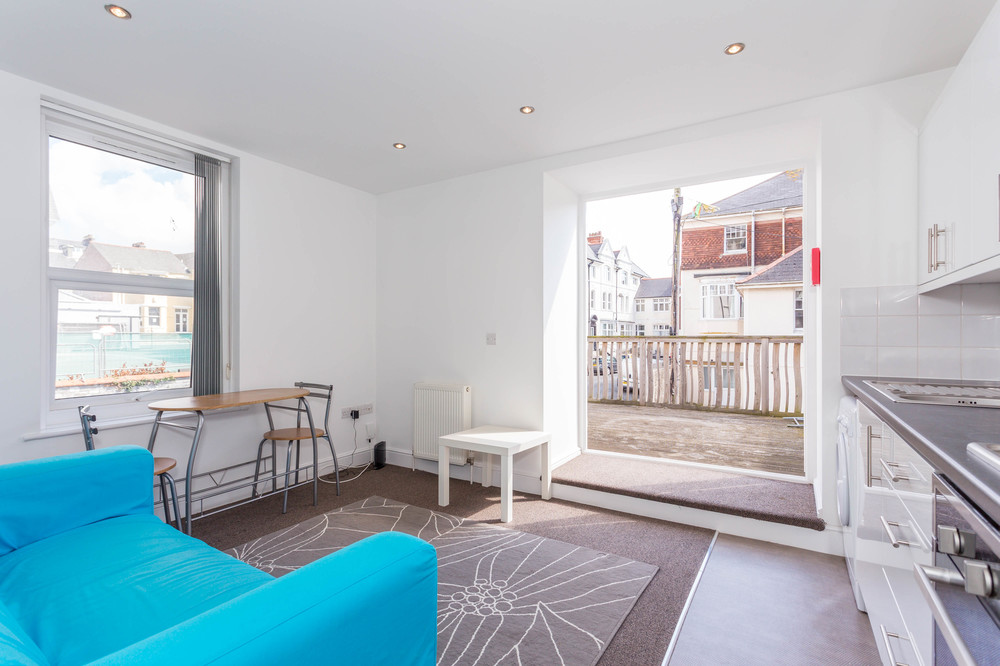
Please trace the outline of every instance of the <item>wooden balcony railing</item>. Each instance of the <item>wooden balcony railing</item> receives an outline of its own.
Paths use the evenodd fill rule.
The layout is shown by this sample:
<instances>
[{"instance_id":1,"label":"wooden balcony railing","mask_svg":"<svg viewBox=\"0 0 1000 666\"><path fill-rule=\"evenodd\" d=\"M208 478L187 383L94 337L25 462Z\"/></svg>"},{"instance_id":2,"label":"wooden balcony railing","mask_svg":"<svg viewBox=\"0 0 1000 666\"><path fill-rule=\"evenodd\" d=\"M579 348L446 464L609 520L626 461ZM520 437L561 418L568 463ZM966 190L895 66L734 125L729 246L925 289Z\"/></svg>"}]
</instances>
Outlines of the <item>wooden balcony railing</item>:
<instances>
[{"instance_id":1,"label":"wooden balcony railing","mask_svg":"<svg viewBox=\"0 0 1000 666\"><path fill-rule=\"evenodd\" d=\"M588 400L644 405L662 405L781 416L802 416L802 336L760 337L751 336L657 337L588 337L587 392Z\"/></svg>"}]
</instances>

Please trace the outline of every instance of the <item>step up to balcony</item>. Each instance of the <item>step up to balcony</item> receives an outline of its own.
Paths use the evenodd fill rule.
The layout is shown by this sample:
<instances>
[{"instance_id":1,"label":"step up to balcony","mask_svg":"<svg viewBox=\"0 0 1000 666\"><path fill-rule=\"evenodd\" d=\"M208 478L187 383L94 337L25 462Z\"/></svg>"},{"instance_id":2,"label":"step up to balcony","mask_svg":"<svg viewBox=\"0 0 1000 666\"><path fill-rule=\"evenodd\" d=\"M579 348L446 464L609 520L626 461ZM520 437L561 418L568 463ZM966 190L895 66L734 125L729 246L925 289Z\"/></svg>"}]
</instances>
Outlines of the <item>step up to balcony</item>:
<instances>
[{"instance_id":1,"label":"step up to balcony","mask_svg":"<svg viewBox=\"0 0 1000 666\"><path fill-rule=\"evenodd\" d=\"M807 483L798 483L720 471L694 466L664 462L660 460L592 453L584 453L553 470L552 479L554 483L732 515L820 531L825 530L825 523L817 514L813 486Z\"/></svg>"}]
</instances>

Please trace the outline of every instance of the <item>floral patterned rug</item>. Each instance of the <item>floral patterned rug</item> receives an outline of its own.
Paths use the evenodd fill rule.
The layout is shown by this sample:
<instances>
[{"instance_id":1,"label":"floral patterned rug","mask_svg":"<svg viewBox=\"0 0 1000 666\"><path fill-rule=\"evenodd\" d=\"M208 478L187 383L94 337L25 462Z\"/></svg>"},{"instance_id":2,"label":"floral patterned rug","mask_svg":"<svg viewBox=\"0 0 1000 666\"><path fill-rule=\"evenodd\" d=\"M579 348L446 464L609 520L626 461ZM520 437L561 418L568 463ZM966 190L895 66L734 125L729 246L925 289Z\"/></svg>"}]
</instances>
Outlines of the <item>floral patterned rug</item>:
<instances>
[{"instance_id":1,"label":"floral patterned rug","mask_svg":"<svg viewBox=\"0 0 1000 666\"><path fill-rule=\"evenodd\" d=\"M277 577L377 532L398 531L416 536L436 546L438 557L438 665L517 665L556 664L591 666L596 662L657 570L655 566L490 524L476 522L378 497L372 497L250 542L228 552L236 557Z\"/></svg>"}]
</instances>

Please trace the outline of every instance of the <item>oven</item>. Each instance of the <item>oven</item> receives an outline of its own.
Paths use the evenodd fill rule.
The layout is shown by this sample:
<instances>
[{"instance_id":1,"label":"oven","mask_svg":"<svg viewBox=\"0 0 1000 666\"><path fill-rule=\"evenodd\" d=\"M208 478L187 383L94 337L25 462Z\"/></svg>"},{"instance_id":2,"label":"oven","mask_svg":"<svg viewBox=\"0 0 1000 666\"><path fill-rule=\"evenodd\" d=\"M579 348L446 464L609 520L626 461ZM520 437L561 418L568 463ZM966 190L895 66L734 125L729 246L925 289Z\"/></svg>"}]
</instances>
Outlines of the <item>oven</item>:
<instances>
[{"instance_id":1,"label":"oven","mask_svg":"<svg viewBox=\"0 0 1000 666\"><path fill-rule=\"evenodd\" d=\"M913 565L918 585L930 608L934 619L934 665L939 666L986 666L1000 663L1000 529L945 478L936 474L933 478L934 546L934 566Z\"/></svg>"}]
</instances>

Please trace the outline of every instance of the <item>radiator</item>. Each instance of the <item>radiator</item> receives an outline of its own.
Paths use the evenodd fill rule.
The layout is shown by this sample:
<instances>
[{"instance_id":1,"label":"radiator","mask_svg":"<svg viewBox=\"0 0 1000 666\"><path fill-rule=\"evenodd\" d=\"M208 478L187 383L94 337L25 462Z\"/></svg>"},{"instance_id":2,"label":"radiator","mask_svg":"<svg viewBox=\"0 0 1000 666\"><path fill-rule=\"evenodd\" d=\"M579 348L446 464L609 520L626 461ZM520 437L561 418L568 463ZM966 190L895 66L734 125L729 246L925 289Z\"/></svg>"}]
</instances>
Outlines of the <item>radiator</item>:
<instances>
[{"instance_id":1,"label":"radiator","mask_svg":"<svg viewBox=\"0 0 1000 666\"><path fill-rule=\"evenodd\" d=\"M464 385L453 385L422 383L415 383L414 388L414 432L413 457L438 461L439 437L471 428L471 387ZM465 465L468 457L468 451L451 449L450 464Z\"/></svg>"}]
</instances>

